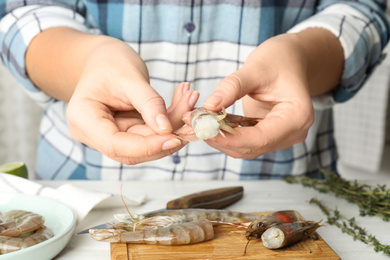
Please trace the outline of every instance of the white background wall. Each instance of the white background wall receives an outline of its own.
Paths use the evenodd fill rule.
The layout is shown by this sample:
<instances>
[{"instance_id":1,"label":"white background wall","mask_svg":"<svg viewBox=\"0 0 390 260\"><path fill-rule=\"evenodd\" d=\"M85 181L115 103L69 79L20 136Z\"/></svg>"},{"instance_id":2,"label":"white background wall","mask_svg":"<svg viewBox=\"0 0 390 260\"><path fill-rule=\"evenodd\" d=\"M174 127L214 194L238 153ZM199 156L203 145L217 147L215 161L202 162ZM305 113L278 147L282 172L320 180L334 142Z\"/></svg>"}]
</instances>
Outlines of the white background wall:
<instances>
[{"instance_id":1,"label":"white background wall","mask_svg":"<svg viewBox=\"0 0 390 260\"><path fill-rule=\"evenodd\" d=\"M19 84L8 71L8 70L0 64L0 164L16 161L22 161L26 163L28 167L31 176L35 167L36 145L37 146L39 125L40 119L43 112L43 108L39 106L29 98Z\"/></svg>"}]
</instances>

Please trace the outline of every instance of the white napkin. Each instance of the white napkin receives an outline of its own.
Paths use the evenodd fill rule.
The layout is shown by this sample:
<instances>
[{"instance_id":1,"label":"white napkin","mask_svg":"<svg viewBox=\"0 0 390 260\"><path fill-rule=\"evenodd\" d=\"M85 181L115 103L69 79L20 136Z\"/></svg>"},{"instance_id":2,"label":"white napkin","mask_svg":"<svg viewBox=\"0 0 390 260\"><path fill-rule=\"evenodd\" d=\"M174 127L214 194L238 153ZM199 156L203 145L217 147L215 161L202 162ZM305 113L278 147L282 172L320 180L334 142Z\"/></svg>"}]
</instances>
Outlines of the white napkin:
<instances>
[{"instance_id":1,"label":"white napkin","mask_svg":"<svg viewBox=\"0 0 390 260\"><path fill-rule=\"evenodd\" d=\"M124 206L119 194L114 194L85 189L68 183L61 186L55 189L50 187L46 187L35 182L13 175L4 173L0 173L0 192L15 193L22 193L30 195L36 195L56 200L70 207L76 213L79 223L88 213L88 212L94 208L107 208ZM124 197L125 204L134 206L141 205L146 202L146 195L139 195L137 196L132 196L131 199Z\"/></svg>"}]
</instances>

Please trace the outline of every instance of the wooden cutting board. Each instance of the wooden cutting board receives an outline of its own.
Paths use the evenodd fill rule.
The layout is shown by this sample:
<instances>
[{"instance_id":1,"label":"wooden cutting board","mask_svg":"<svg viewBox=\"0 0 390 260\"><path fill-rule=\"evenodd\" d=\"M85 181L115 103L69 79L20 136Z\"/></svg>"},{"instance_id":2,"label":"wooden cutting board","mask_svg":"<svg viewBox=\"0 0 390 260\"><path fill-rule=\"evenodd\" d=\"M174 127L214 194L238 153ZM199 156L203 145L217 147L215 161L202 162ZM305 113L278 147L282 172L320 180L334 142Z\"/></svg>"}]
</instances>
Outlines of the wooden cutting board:
<instances>
[{"instance_id":1,"label":"wooden cutting board","mask_svg":"<svg viewBox=\"0 0 390 260\"><path fill-rule=\"evenodd\" d=\"M169 246L147 245L139 244L111 243L111 260L136 260L157 259L161 260L176 259L276 259L340 259L338 256L320 236L318 240L307 239L291 246L285 248L274 250L265 248L260 240L253 240L248 244L246 255L243 256L245 246L247 241L242 231L245 229L238 229L233 226L218 226L214 228L215 237L211 240L206 242L191 245Z\"/></svg>"}]
</instances>

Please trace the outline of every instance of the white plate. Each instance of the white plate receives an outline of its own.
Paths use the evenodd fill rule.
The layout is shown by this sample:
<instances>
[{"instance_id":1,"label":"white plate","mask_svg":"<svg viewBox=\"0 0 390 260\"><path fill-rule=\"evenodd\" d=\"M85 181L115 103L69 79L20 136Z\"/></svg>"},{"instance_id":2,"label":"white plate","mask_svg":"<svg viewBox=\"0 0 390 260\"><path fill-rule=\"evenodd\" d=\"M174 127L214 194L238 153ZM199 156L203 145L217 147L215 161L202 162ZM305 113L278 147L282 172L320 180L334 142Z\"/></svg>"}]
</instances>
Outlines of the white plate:
<instances>
[{"instance_id":1,"label":"white plate","mask_svg":"<svg viewBox=\"0 0 390 260\"><path fill-rule=\"evenodd\" d=\"M73 211L68 207L63 204L51 199L36 196L20 194L0 193L0 212L6 212L14 209L18 209L30 211L40 214L45 218L45 225L54 233L54 237L36 245L14 252L0 255L0 260L40 260L51 259L63 250L69 241L75 228L77 218Z\"/></svg>"}]
</instances>

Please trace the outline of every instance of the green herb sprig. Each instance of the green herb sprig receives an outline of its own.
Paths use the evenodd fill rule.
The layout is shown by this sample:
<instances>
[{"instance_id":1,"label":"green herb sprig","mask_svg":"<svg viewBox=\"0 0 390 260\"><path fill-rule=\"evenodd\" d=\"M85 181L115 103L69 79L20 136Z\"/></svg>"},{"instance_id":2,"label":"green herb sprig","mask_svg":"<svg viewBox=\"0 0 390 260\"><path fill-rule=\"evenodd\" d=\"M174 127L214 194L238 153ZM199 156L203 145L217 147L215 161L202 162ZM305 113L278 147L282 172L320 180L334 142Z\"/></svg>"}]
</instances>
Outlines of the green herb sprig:
<instances>
[{"instance_id":1,"label":"green herb sprig","mask_svg":"<svg viewBox=\"0 0 390 260\"><path fill-rule=\"evenodd\" d=\"M327 221L330 225L334 225L341 229L343 233L346 233L352 236L354 240L359 240L366 244L373 244L375 252L382 252L386 255L390 256L390 245L384 245L380 243L378 239L374 236L368 233L362 228L356 224L355 218L348 219L340 213L337 209L335 210L331 209L320 202L319 200L313 198L310 200L310 204L314 204L318 206L321 210L327 217Z\"/></svg>"},{"instance_id":2,"label":"green herb sprig","mask_svg":"<svg viewBox=\"0 0 390 260\"><path fill-rule=\"evenodd\" d=\"M338 197L342 197L348 201L354 203L359 207L361 216L370 215L380 216L385 221L390 221L390 189L387 189L385 185L369 186L371 185L361 184L356 181L349 181L342 178L333 173L322 170L325 177L323 180L299 176L291 176L284 179L289 183L300 183L304 186L313 188L322 193L332 193Z\"/></svg>"}]
</instances>

